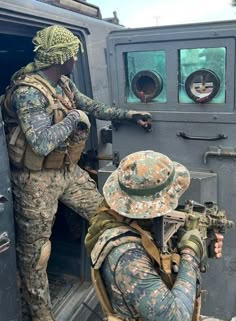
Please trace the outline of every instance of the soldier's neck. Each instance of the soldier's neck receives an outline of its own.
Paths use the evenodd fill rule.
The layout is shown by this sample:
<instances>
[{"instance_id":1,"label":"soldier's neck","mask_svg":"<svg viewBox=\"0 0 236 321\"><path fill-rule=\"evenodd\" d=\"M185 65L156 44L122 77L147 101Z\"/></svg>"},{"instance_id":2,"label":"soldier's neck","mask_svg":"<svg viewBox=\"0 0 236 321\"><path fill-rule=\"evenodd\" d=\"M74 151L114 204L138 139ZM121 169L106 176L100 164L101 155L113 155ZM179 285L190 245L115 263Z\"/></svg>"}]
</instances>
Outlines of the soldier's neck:
<instances>
[{"instance_id":1,"label":"soldier's neck","mask_svg":"<svg viewBox=\"0 0 236 321\"><path fill-rule=\"evenodd\" d=\"M43 73L46 77L47 78L56 84L57 84L59 80L60 80L62 75L59 69L53 66L51 66L49 67L42 70L41 69L41 73Z\"/></svg>"}]
</instances>

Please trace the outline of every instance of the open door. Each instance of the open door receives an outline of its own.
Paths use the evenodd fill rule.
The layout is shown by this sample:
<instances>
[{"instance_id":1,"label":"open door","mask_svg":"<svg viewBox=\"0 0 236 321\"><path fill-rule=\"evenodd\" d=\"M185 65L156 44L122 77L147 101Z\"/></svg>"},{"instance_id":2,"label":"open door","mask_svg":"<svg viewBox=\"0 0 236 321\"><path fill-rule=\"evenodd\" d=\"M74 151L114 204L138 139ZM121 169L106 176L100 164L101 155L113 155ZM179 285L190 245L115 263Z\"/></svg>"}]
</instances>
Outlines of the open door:
<instances>
[{"instance_id":1,"label":"open door","mask_svg":"<svg viewBox=\"0 0 236 321\"><path fill-rule=\"evenodd\" d=\"M0 111L0 165L0 178L1 176L0 185L0 286L0 319L3 321L21 321L20 303L17 283L16 262L15 251L14 226L12 200L10 181L10 174L9 167L7 150L5 141L5 137L1 113Z\"/></svg>"},{"instance_id":2,"label":"open door","mask_svg":"<svg viewBox=\"0 0 236 321\"><path fill-rule=\"evenodd\" d=\"M88 309L94 307L96 300L90 281L90 273L89 258L87 257L84 245L84 239L87 228L87 222L72 211L59 203L58 213L57 213L52 235L52 252L48 267L48 273L50 288L50 292L54 313L58 321L78 320L78 315L83 315L83 320L87 320L92 312ZM1 147L0 158L1 165L0 170L1 179L0 184L0 321L21 321L20 302L18 295L18 289L16 277L17 273L16 265L14 239L14 225L10 183L10 175L7 150L5 139L3 124L2 119L0 122L0 145ZM0 94L4 93L6 87L10 82L11 75L21 67L32 61L33 57L32 37L38 28L31 27L24 31L24 34L10 34L5 30L1 30L6 33L0 33L0 66L2 76L0 80ZM91 96L91 92L89 72L86 51L86 44L84 43L85 54L79 55L76 67L72 76L73 80L83 93ZM22 311L23 320L28 311ZM83 35L78 32L78 35L83 42ZM88 148L94 144L89 141ZM77 234L73 233L76 229Z\"/></svg>"}]
</instances>

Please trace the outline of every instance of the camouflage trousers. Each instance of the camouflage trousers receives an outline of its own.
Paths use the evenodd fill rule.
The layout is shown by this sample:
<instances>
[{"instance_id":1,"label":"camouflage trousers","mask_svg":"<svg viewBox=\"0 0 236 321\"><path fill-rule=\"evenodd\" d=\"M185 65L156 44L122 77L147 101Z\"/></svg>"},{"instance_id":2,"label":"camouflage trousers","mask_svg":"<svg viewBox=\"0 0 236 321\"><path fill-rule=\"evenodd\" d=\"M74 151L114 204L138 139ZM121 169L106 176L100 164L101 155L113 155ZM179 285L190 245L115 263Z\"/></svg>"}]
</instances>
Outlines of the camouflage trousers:
<instances>
[{"instance_id":1,"label":"camouflage trousers","mask_svg":"<svg viewBox=\"0 0 236 321\"><path fill-rule=\"evenodd\" d=\"M59 200L80 215L87 219L94 213L102 198L97 189L95 183L86 172L76 165L72 165L62 170L43 170L39 172L35 172L27 170L12 170L12 180L16 228L16 242L17 258L23 296L23 298L29 305L33 321L50 321L54 320L52 316L47 274L46 270L51 248L50 238L53 224L57 210Z\"/></svg>"}]
</instances>

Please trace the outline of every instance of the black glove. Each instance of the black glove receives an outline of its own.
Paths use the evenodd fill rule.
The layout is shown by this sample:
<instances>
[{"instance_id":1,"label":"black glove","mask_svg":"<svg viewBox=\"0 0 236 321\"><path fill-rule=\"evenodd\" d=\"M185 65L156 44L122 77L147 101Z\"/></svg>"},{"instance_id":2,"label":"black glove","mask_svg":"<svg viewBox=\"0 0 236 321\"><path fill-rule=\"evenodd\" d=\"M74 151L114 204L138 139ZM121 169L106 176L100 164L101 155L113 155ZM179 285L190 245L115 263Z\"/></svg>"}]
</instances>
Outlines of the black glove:
<instances>
[{"instance_id":1,"label":"black glove","mask_svg":"<svg viewBox=\"0 0 236 321\"><path fill-rule=\"evenodd\" d=\"M127 118L132 120L137 123L139 120L146 121L150 121L150 123L152 119L152 115L150 113L143 111L139 111L129 110L127 113Z\"/></svg>"},{"instance_id":2,"label":"black glove","mask_svg":"<svg viewBox=\"0 0 236 321\"><path fill-rule=\"evenodd\" d=\"M143 111L139 111L129 110L127 113L127 119L129 119L133 121L141 126L147 131L151 131L152 128L151 123L152 119L152 115L150 113Z\"/></svg>"}]
</instances>

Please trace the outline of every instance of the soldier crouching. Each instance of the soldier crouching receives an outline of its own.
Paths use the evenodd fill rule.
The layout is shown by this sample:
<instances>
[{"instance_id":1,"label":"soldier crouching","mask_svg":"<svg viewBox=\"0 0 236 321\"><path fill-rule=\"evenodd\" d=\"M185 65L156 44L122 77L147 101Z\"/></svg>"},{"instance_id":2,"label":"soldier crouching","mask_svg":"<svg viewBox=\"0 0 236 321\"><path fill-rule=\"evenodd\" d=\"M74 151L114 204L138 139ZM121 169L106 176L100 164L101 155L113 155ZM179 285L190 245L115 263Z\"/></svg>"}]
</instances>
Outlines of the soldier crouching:
<instances>
[{"instance_id":1,"label":"soldier crouching","mask_svg":"<svg viewBox=\"0 0 236 321\"><path fill-rule=\"evenodd\" d=\"M141 151L126 156L120 163L119 167L108 178L104 185L103 190L105 201L90 221L90 226L85 241L86 246L91 258L92 268L92 280L105 316L104 320L113 321L125 320L162 321L200 321L200 264L204 257L204 247L202 237L198 229L183 230L177 242L178 254L171 246L162 253L155 242L154 232L155 222L172 211L177 207L179 198L188 187L190 182L189 171L182 165L172 161L165 155L152 151ZM217 234L215 244L215 256L220 259L222 247L222 235Z\"/></svg>"}]
</instances>

